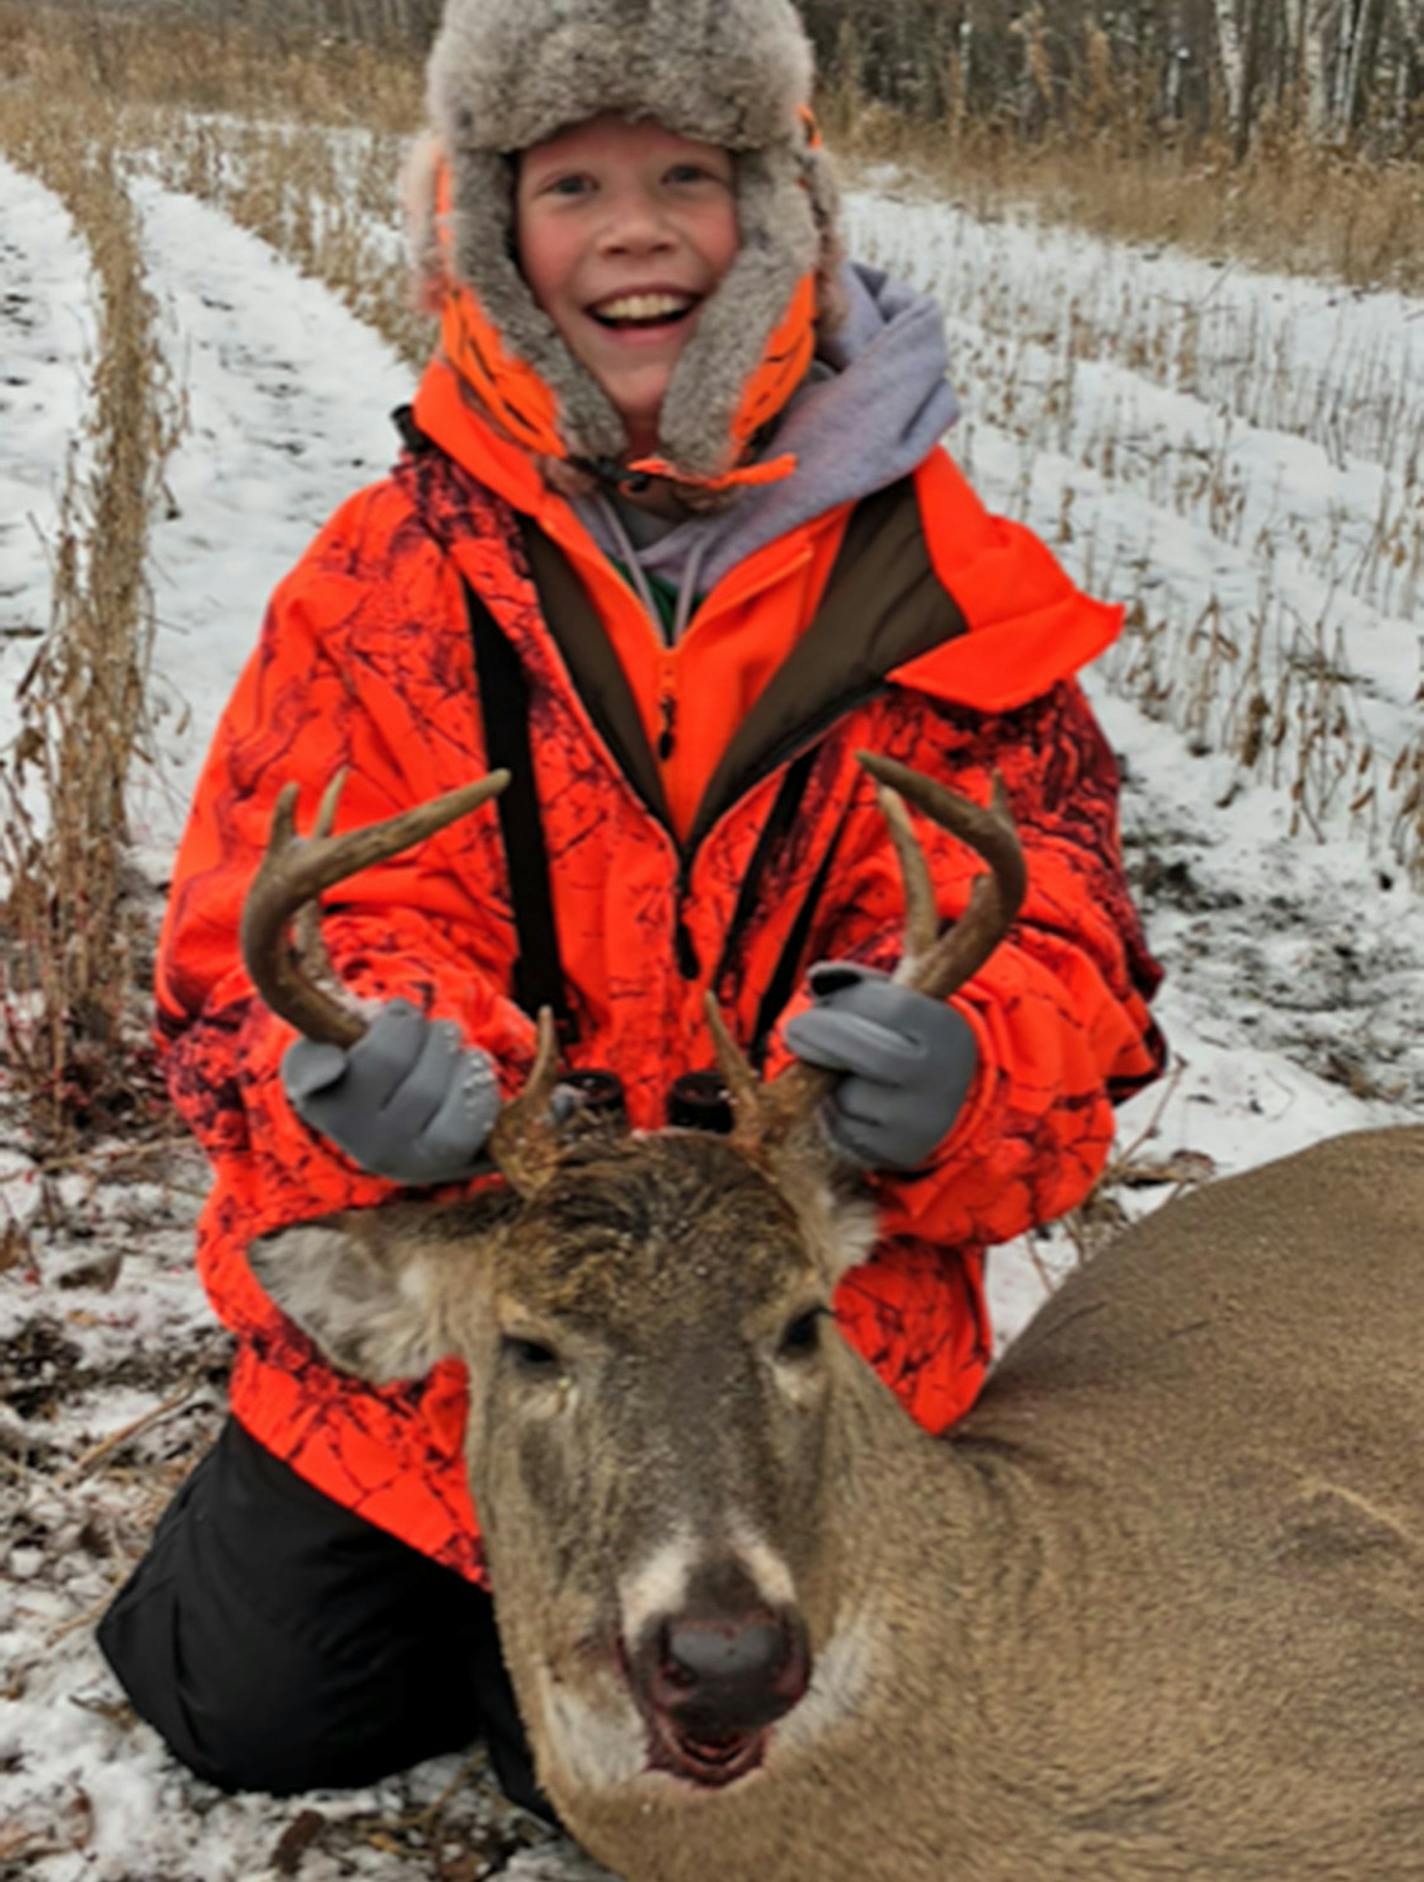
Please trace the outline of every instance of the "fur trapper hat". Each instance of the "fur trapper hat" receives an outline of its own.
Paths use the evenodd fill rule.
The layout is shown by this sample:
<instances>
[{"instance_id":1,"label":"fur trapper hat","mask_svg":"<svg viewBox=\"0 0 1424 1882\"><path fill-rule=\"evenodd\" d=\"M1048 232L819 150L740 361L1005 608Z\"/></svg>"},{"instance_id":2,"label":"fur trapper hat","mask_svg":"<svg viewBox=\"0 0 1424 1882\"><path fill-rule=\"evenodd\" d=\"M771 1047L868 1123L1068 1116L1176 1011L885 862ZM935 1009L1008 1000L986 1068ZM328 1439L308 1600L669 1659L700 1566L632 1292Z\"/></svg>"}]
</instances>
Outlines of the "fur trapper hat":
<instances>
[{"instance_id":1,"label":"fur trapper hat","mask_svg":"<svg viewBox=\"0 0 1424 1882\"><path fill-rule=\"evenodd\" d=\"M434 136L411 160L405 192L417 267L429 305L442 306L453 287L470 293L527 388L531 372L551 394L560 454L577 463L606 464L623 461L628 446L623 421L590 372L577 361L533 296L513 257L514 171L507 158L589 118L607 113L656 121L679 135L724 147L734 158L740 249L679 359L662 406L658 459L672 477L706 485L735 481L734 467L804 376L813 343L809 327L828 313L838 261L835 182L808 111L814 70L809 44L790 0L450 0L428 64L428 97Z\"/></svg>"}]
</instances>

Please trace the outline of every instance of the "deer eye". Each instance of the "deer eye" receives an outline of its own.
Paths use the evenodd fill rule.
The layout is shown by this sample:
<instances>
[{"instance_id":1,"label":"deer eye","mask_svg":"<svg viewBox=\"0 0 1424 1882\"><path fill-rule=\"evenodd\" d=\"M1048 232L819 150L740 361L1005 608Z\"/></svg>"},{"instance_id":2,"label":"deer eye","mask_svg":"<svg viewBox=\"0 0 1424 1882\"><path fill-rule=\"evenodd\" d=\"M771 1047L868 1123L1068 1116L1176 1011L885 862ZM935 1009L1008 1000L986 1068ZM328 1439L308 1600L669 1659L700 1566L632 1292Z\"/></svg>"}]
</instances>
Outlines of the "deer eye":
<instances>
[{"instance_id":1,"label":"deer eye","mask_svg":"<svg viewBox=\"0 0 1424 1882\"><path fill-rule=\"evenodd\" d=\"M821 1304L796 1315L783 1330L777 1353L778 1358L793 1360L812 1356L819 1351L821 1340L821 1323L830 1310Z\"/></svg>"},{"instance_id":2,"label":"deer eye","mask_svg":"<svg viewBox=\"0 0 1424 1882\"><path fill-rule=\"evenodd\" d=\"M552 1377L563 1368L557 1351L545 1343L534 1339L506 1335L502 1341L502 1349L505 1356L519 1372L532 1377Z\"/></svg>"}]
</instances>

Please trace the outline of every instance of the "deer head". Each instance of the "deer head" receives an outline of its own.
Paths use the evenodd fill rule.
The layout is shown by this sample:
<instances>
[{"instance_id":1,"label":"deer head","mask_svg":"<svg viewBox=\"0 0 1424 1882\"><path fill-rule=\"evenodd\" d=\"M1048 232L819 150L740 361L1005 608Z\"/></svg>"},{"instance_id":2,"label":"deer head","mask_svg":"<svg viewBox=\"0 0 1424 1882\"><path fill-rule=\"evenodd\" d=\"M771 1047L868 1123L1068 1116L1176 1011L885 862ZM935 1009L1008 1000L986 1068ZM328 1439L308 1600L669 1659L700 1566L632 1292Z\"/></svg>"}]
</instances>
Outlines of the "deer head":
<instances>
[{"instance_id":1,"label":"deer head","mask_svg":"<svg viewBox=\"0 0 1424 1882\"><path fill-rule=\"evenodd\" d=\"M838 1279L870 1251L876 1227L816 1122L829 1077L799 1065L760 1085L712 1007L710 1017L736 1120L733 1136L560 1129L548 1120L557 1067L552 1024L541 1015L541 1051L525 1091L505 1109L490 1149L508 1183L440 1208L407 1201L286 1229L255 1244L250 1258L261 1283L336 1365L377 1383L419 1374L455 1355L469 1368L468 1461L511 1666L545 1781L562 1798L656 1778L713 1790L735 1783L764 1760L773 1726L805 1701L815 1667L848 1658L846 1607L854 1592L837 1548L837 1509L858 1407L883 1389L834 1331L830 1303ZM976 971L1011 921L1024 890L1023 861L1001 794L983 811L886 759L865 754L902 863L907 914L902 978L943 997ZM249 969L264 998L309 1033L348 1040L360 1017L309 996L311 974L286 955L285 926L325 885L411 840L406 821L341 837L295 843L287 797L243 927ZM941 937L929 876L903 797L961 836L991 863L964 915ZM492 778L418 814L425 832L487 800L502 782Z\"/></svg>"}]
</instances>

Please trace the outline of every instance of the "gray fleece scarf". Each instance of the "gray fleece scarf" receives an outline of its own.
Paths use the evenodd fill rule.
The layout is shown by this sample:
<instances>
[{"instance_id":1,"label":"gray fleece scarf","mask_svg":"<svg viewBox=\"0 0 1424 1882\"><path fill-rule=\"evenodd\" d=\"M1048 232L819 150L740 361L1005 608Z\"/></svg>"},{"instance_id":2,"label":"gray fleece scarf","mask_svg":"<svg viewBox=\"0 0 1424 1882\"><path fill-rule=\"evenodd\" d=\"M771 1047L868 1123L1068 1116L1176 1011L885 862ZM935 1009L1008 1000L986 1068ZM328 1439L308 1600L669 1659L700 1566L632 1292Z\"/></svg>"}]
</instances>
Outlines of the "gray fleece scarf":
<instances>
[{"instance_id":1,"label":"gray fleece scarf","mask_svg":"<svg viewBox=\"0 0 1424 1882\"><path fill-rule=\"evenodd\" d=\"M873 494L916 468L959 416L960 405L947 379L948 355L942 312L932 299L863 263L847 263L842 276L849 312L836 333L822 341L813 372L789 404L762 456L796 455L799 467L789 480L752 491L727 511L669 523L599 493L575 500L576 511L604 553L630 567L635 584L653 574L680 590L676 639L691 615L693 601L758 549L835 506ZM658 611L644 595L654 621Z\"/></svg>"}]
</instances>

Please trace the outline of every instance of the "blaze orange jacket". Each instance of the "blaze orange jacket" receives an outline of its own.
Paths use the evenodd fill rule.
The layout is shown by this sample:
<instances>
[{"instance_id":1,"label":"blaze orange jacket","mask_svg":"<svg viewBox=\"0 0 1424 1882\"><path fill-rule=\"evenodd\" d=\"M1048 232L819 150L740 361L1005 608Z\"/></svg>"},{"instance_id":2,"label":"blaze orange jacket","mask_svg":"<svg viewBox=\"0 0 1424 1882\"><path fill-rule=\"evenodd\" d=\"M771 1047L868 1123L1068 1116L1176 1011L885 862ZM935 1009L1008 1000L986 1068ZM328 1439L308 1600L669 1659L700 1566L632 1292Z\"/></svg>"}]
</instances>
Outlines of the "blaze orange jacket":
<instances>
[{"instance_id":1,"label":"blaze orange jacket","mask_svg":"<svg viewBox=\"0 0 1424 1882\"><path fill-rule=\"evenodd\" d=\"M438 361L421 384L414 415L431 448L406 452L391 477L347 501L275 594L257 647L218 726L176 865L158 968L158 1030L175 1099L209 1154L216 1179L200 1223L198 1262L216 1312L239 1338L231 1405L252 1434L328 1495L474 1580L484 1569L462 1458L464 1371L448 1361L423 1380L375 1390L330 1369L256 1284L244 1251L264 1231L394 1194L303 1124L286 1102L278 1068L293 1034L258 1002L238 955L238 915L282 784L299 779L305 819L336 769L350 767L337 827L367 823L467 781L487 768L471 635L472 600L515 651L528 689L530 749L548 851L557 942L578 1031L566 1062L618 1073L635 1127L659 1126L673 1079L712 1062L702 1000L714 985L743 1043L766 1031L765 1001L780 984L798 1006L805 965L837 956L890 965L898 955L902 899L892 849L855 750L877 748L983 802L993 770L1003 775L1027 854L1029 894L1011 936L955 1000L977 1033L981 1068L955 1127L924 1172L873 1178L883 1240L836 1298L841 1327L926 1428L941 1430L973 1402L989 1358L981 1251L1080 1203L1107 1159L1114 1102L1157 1074L1163 1051L1145 1005L1157 979L1120 871L1115 762L1072 676L1116 634L1121 613L1082 596L1031 532L987 513L941 450L916 472L909 511L923 571L912 593L887 595L886 620L917 605L926 621L902 659L884 623L814 641L817 610L841 549L852 579L861 522L835 509L748 557L705 596L682 643L669 650L627 583L526 458L486 429ZM493 1054L508 1091L530 1068L534 1025L511 997L518 940L498 819L490 807L409 854L364 872L328 895L324 937L345 981L362 997L409 999ZM943 916L960 913L981 865L941 832L923 831ZM875 595L916 564L908 548L879 539ZM785 1061L776 1026L766 1037L768 1070Z\"/></svg>"}]
</instances>

